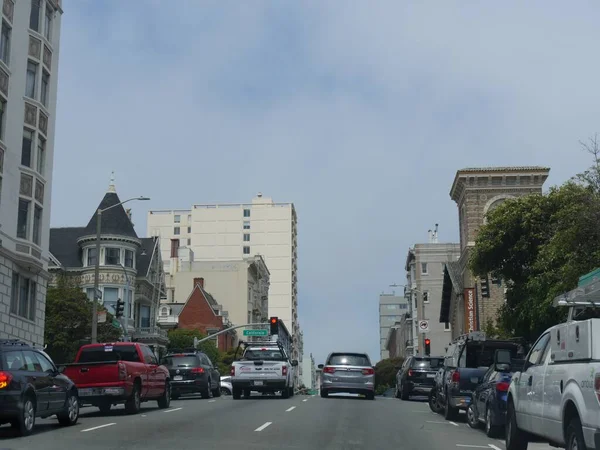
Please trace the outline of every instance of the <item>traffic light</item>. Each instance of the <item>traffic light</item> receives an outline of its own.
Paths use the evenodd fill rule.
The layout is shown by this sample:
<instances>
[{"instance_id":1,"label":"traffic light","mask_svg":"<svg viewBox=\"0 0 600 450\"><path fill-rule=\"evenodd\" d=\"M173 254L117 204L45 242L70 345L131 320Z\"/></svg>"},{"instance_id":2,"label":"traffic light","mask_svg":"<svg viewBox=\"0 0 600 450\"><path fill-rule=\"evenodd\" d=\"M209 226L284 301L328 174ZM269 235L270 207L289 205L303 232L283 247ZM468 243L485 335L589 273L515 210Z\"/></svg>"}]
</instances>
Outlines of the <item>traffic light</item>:
<instances>
[{"instance_id":1,"label":"traffic light","mask_svg":"<svg viewBox=\"0 0 600 450\"><path fill-rule=\"evenodd\" d=\"M279 333L279 321L278 317L271 317L270 320L270 334L273 335L278 335Z\"/></svg>"},{"instance_id":2,"label":"traffic light","mask_svg":"<svg viewBox=\"0 0 600 450\"><path fill-rule=\"evenodd\" d=\"M490 297L488 276L486 274L485 278L481 278L481 294L482 298L488 298Z\"/></svg>"},{"instance_id":3,"label":"traffic light","mask_svg":"<svg viewBox=\"0 0 600 450\"><path fill-rule=\"evenodd\" d=\"M430 339L425 339L425 355L429 356L431 351L430 347L431 341Z\"/></svg>"},{"instance_id":4,"label":"traffic light","mask_svg":"<svg viewBox=\"0 0 600 450\"><path fill-rule=\"evenodd\" d=\"M125 305L123 300L119 298L117 301L115 308L115 317L118 318L122 317L123 316L124 306Z\"/></svg>"}]
</instances>

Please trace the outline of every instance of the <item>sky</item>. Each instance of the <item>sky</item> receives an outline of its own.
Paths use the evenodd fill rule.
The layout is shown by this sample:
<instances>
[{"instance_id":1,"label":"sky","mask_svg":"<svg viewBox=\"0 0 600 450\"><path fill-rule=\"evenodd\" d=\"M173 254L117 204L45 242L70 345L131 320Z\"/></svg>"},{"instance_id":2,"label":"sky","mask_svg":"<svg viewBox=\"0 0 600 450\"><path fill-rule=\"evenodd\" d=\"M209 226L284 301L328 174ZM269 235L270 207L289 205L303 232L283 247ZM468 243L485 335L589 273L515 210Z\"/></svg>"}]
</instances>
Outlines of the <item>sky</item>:
<instances>
[{"instance_id":1,"label":"sky","mask_svg":"<svg viewBox=\"0 0 600 450\"><path fill-rule=\"evenodd\" d=\"M62 20L51 226L85 226L108 187L111 171L115 171L117 192L123 199L144 194L153 200L130 204L138 235L145 236L147 209L188 208L194 203L249 202L259 191L278 202L294 202L298 214L299 320L304 333L305 353L313 353L318 365L331 350L367 351L375 362L379 359L378 296L393 291L388 285L405 281L404 264L409 247L428 240L428 230L439 222L439 242L458 242L458 211L448 194L457 169L466 167L540 165L552 168L546 187L562 183L592 163L578 144L600 130L600 105L598 44L600 4L590 1L568 3L553 1L524 2L314 1L136 0L66 0Z\"/></svg>"}]
</instances>

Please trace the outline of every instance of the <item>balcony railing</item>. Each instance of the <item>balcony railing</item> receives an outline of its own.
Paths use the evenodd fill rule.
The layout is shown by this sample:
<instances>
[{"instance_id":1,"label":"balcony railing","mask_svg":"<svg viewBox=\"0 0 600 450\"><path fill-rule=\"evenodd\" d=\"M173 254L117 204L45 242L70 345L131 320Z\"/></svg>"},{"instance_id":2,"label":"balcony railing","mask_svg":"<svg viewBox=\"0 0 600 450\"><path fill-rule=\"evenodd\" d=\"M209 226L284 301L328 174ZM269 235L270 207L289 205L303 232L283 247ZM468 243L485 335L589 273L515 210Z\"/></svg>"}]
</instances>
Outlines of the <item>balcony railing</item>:
<instances>
[{"instance_id":1,"label":"balcony railing","mask_svg":"<svg viewBox=\"0 0 600 450\"><path fill-rule=\"evenodd\" d=\"M168 339L167 331L162 329L158 327L138 327L133 334L135 338L140 339Z\"/></svg>"}]
</instances>

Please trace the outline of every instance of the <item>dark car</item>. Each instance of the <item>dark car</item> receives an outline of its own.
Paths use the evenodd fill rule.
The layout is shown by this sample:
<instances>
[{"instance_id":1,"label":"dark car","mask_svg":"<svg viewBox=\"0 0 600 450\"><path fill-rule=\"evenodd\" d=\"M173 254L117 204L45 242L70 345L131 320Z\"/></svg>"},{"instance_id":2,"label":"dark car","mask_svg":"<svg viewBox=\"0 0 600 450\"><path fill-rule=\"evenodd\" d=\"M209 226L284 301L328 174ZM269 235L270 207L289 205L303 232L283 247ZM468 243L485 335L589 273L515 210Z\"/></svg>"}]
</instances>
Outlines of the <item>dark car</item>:
<instances>
[{"instance_id":1,"label":"dark car","mask_svg":"<svg viewBox=\"0 0 600 450\"><path fill-rule=\"evenodd\" d=\"M487 436L493 438L502 436L506 425L507 396L513 373L523 370L524 359L513 359L510 365L500 366L494 365L489 368L482 378L481 383L473 392L471 401L467 411L467 423L473 428L479 428L484 425Z\"/></svg>"},{"instance_id":2,"label":"dark car","mask_svg":"<svg viewBox=\"0 0 600 450\"><path fill-rule=\"evenodd\" d=\"M67 377L59 372L55 364L44 352L18 340L0 340L0 425L9 423L23 436L31 434L34 428L36 417L44 418L56 415L61 426L73 426L79 419L79 404L77 390L74 383Z\"/></svg>"},{"instance_id":3,"label":"dark car","mask_svg":"<svg viewBox=\"0 0 600 450\"><path fill-rule=\"evenodd\" d=\"M209 357L205 354L201 352L187 352L181 353L167 354L161 363L166 366L169 371L171 379L172 398L177 399L183 394L200 393L203 398L219 397L221 395L220 382L220 373L213 365Z\"/></svg>"},{"instance_id":4,"label":"dark car","mask_svg":"<svg viewBox=\"0 0 600 450\"><path fill-rule=\"evenodd\" d=\"M409 399L411 395L428 395L435 383L435 377L438 370L443 364L444 357L426 356L411 356L405 360L396 377L396 387L395 396L404 400Z\"/></svg>"}]
</instances>

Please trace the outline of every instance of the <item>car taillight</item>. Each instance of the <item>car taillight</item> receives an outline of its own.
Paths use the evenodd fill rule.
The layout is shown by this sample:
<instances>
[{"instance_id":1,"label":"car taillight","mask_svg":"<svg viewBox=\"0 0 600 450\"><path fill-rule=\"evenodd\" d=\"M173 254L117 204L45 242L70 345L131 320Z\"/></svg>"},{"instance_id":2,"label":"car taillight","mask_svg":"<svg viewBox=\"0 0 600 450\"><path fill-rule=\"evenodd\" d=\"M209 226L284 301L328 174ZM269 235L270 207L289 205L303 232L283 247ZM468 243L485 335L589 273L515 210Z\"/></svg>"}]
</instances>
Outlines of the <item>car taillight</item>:
<instances>
[{"instance_id":1,"label":"car taillight","mask_svg":"<svg viewBox=\"0 0 600 450\"><path fill-rule=\"evenodd\" d=\"M452 375L451 381L455 383L458 383L460 380L460 374L458 370L457 370L453 372Z\"/></svg>"},{"instance_id":2,"label":"car taillight","mask_svg":"<svg viewBox=\"0 0 600 450\"><path fill-rule=\"evenodd\" d=\"M362 372L363 375L373 375L374 373L374 369L370 368L365 368L367 369L363 369Z\"/></svg>"},{"instance_id":3,"label":"car taillight","mask_svg":"<svg viewBox=\"0 0 600 450\"><path fill-rule=\"evenodd\" d=\"M325 373L333 374L335 372L335 368L333 367L325 367L323 370L324 374Z\"/></svg>"},{"instance_id":4,"label":"car taillight","mask_svg":"<svg viewBox=\"0 0 600 450\"><path fill-rule=\"evenodd\" d=\"M598 401L600 402L600 373L596 373L595 377L595 381L594 385L595 389L595 393Z\"/></svg>"},{"instance_id":5,"label":"car taillight","mask_svg":"<svg viewBox=\"0 0 600 450\"><path fill-rule=\"evenodd\" d=\"M287 366L283 365L285 366L282 366L282 375L285 376L287 375L288 371L288 370Z\"/></svg>"},{"instance_id":6,"label":"car taillight","mask_svg":"<svg viewBox=\"0 0 600 450\"><path fill-rule=\"evenodd\" d=\"M193 368L191 369L191 373L198 374L202 374L206 371L203 370L205 369L201 367L196 367L198 368Z\"/></svg>"},{"instance_id":7,"label":"car taillight","mask_svg":"<svg viewBox=\"0 0 600 450\"><path fill-rule=\"evenodd\" d=\"M119 361L118 366L119 380L122 381L126 381L127 377L127 370L125 364Z\"/></svg>"},{"instance_id":8,"label":"car taillight","mask_svg":"<svg viewBox=\"0 0 600 450\"><path fill-rule=\"evenodd\" d=\"M232 365L230 371L230 376L235 376L235 366Z\"/></svg>"},{"instance_id":9,"label":"car taillight","mask_svg":"<svg viewBox=\"0 0 600 450\"><path fill-rule=\"evenodd\" d=\"M500 392L508 392L510 384L511 383L505 382L500 382L496 383L496 390Z\"/></svg>"},{"instance_id":10,"label":"car taillight","mask_svg":"<svg viewBox=\"0 0 600 450\"><path fill-rule=\"evenodd\" d=\"M10 383L13 377L11 376L13 375L8 372L0 371L0 389L3 389L7 387Z\"/></svg>"},{"instance_id":11,"label":"car taillight","mask_svg":"<svg viewBox=\"0 0 600 450\"><path fill-rule=\"evenodd\" d=\"M411 376L413 376L413 372L412 369L409 369L408 374L409 378Z\"/></svg>"}]
</instances>

